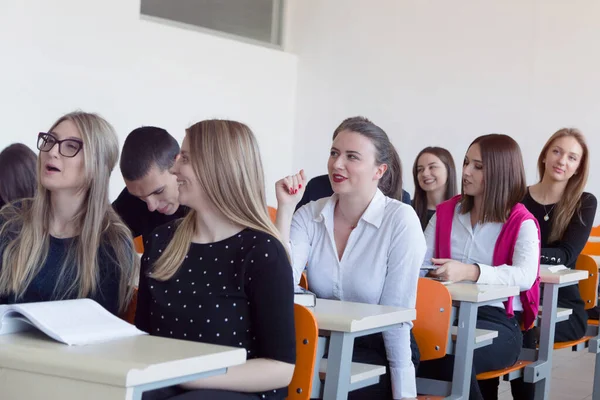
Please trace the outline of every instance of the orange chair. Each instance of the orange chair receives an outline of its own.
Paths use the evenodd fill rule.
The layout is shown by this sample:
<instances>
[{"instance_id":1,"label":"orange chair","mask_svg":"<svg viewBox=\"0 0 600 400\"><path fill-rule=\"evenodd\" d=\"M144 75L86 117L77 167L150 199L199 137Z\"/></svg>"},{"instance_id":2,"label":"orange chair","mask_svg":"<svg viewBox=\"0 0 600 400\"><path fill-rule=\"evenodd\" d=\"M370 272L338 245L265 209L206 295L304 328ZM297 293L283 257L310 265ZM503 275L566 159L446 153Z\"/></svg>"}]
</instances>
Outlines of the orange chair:
<instances>
[{"instance_id":1,"label":"orange chair","mask_svg":"<svg viewBox=\"0 0 600 400\"><path fill-rule=\"evenodd\" d=\"M296 362L293 376L288 388L288 395L287 399L294 400L309 400L312 388L312 380L316 361L316 357L318 338L318 328L315 316L310 310L297 304L294 304L294 309L296 336Z\"/></svg>"},{"instance_id":2,"label":"orange chair","mask_svg":"<svg viewBox=\"0 0 600 400\"><path fill-rule=\"evenodd\" d=\"M137 305L138 289L134 287L133 295L125 311L120 317L124 320L132 324L134 324L136 309Z\"/></svg>"},{"instance_id":3,"label":"orange chair","mask_svg":"<svg viewBox=\"0 0 600 400\"><path fill-rule=\"evenodd\" d=\"M598 299L598 286L599 282L598 277L598 267L596 262L590 255L584 254L580 254L577 260L575 268L579 270L588 270L588 279L579 282L580 295L585 305L586 310L590 309L596 306ZM578 350L580 345L585 344L586 346L589 340L595 337L587 335L577 340L562 342L556 342L554 345L554 349L560 349L572 347L574 351Z\"/></svg>"},{"instance_id":4,"label":"orange chair","mask_svg":"<svg viewBox=\"0 0 600 400\"><path fill-rule=\"evenodd\" d=\"M134 238L134 247L136 252L140 254L143 254L144 252L143 237L142 236L138 236Z\"/></svg>"},{"instance_id":5,"label":"orange chair","mask_svg":"<svg viewBox=\"0 0 600 400\"><path fill-rule=\"evenodd\" d=\"M413 333L419 348L421 361L431 360L441 358L446 355L451 323L452 300L447 288L441 282L426 278L419 278L418 284L416 304L417 318L414 322L413 327ZM445 396L425 395L419 395L416 399L423 400L434 400L443 399Z\"/></svg>"},{"instance_id":6,"label":"orange chair","mask_svg":"<svg viewBox=\"0 0 600 400\"><path fill-rule=\"evenodd\" d=\"M308 286L307 279L306 271L302 273L301 278L299 284L299 286L305 289L306 290L308 290Z\"/></svg>"},{"instance_id":7,"label":"orange chair","mask_svg":"<svg viewBox=\"0 0 600 400\"><path fill-rule=\"evenodd\" d=\"M585 254L595 256L600 256L600 242L594 242L588 241L584 247L581 254Z\"/></svg>"},{"instance_id":8,"label":"orange chair","mask_svg":"<svg viewBox=\"0 0 600 400\"><path fill-rule=\"evenodd\" d=\"M273 223L275 223L277 213L277 209L273 207L269 206L267 207L268 209L269 215Z\"/></svg>"},{"instance_id":9,"label":"orange chair","mask_svg":"<svg viewBox=\"0 0 600 400\"><path fill-rule=\"evenodd\" d=\"M579 282L579 288L580 294L585 303L585 309L587 310L597 306L598 298L597 294L599 281L597 263L592 256L585 254L580 254L576 263L576 269L581 270L587 270L589 275L588 279Z\"/></svg>"},{"instance_id":10,"label":"orange chair","mask_svg":"<svg viewBox=\"0 0 600 400\"><path fill-rule=\"evenodd\" d=\"M600 225L599 225L595 227L592 227L590 234L590 236L600 236Z\"/></svg>"},{"instance_id":11,"label":"orange chair","mask_svg":"<svg viewBox=\"0 0 600 400\"><path fill-rule=\"evenodd\" d=\"M439 282L428 278L419 278L418 283L416 304L417 318L414 322L413 328L413 332L420 351L420 360L424 361L436 359L444 357L447 351L448 340L451 323L451 317L452 303L451 296L446 286Z\"/></svg>"}]
</instances>

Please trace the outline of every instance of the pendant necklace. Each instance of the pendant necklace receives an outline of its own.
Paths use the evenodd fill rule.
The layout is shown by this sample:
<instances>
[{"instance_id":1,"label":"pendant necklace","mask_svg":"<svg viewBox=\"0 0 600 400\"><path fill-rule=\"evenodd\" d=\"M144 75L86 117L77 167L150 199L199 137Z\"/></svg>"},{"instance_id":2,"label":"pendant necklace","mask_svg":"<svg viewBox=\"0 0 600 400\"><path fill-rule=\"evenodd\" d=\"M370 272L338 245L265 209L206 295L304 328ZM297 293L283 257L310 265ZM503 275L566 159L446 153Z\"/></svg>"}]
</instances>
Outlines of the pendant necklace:
<instances>
[{"instance_id":1,"label":"pendant necklace","mask_svg":"<svg viewBox=\"0 0 600 400\"><path fill-rule=\"evenodd\" d=\"M551 213L556 204L556 203L551 207L550 211L547 211L545 205L542 205L544 209L545 213L544 218L543 216L544 221L548 221L550 218L549 214Z\"/></svg>"}]
</instances>

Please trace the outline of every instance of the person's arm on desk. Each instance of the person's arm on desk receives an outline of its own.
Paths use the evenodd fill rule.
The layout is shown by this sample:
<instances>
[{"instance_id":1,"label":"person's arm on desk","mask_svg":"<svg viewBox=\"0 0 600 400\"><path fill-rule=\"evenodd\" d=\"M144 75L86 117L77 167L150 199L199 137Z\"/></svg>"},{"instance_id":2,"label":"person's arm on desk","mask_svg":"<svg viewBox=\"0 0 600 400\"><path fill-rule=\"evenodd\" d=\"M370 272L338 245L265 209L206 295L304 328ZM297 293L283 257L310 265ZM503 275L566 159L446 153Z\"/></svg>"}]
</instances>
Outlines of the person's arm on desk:
<instances>
[{"instance_id":1,"label":"person's arm on desk","mask_svg":"<svg viewBox=\"0 0 600 400\"><path fill-rule=\"evenodd\" d=\"M189 390L200 389L213 389L252 393L268 391L277 388L282 388L290 384L295 365L279 361L264 358L250 359L244 364L237 366L229 367L226 374L202 379L182 384L182 387Z\"/></svg>"},{"instance_id":2,"label":"person's arm on desk","mask_svg":"<svg viewBox=\"0 0 600 400\"><path fill-rule=\"evenodd\" d=\"M255 347L248 354L251 358L244 364L228 368L228 372L223 375L202 379L182 385L185 389L216 389L243 392L261 392L287 387L292 379L296 360L296 348L294 318L294 293L291 268L283 245L274 238L270 242L263 245L257 245L255 251L257 261L246 271L245 288L250 306L249 317L252 322Z\"/></svg>"}]
</instances>

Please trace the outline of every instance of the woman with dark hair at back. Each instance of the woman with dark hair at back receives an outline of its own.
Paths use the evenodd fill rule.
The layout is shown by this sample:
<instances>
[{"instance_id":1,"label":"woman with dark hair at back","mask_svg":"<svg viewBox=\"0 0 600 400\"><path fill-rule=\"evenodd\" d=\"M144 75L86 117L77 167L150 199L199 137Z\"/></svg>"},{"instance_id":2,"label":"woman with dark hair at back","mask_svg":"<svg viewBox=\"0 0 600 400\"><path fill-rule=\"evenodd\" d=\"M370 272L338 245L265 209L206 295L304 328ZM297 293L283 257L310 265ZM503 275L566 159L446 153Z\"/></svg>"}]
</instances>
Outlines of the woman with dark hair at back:
<instances>
[{"instance_id":1,"label":"woman with dark hair at back","mask_svg":"<svg viewBox=\"0 0 600 400\"><path fill-rule=\"evenodd\" d=\"M0 208L6 204L18 199L31 198L35 195L37 186L36 174L37 156L28 146L20 143L14 143L5 148L0 154Z\"/></svg>"},{"instance_id":2,"label":"woman with dark hair at back","mask_svg":"<svg viewBox=\"0 0 600 400\"><path fill-rule=\"evenodd\" d=\"M446 149L438 147L426 147L416 157L413 167L413 174L415 190L413 201L413 206L421 223L422 229L425 230L429 221L434 214L437 205L455 196L457 192L456 181L456 171L454 161L451 154Z\"/></svg>"},{"instance_id":3,"label":"woman with dark hair at back","mask_svg":"<svg viewBox=\"0 0 600 400\"><path fill-rule=\"evenodd\" d=\"M397 200L402 197L400 161L398 154L384 131L366 118L354 117L346 120L335 130L328 163L329 179L335 194L304 205L294 214L295 206L301 198L306 186L304 172L279 180L276 185L278 208L276 224L285 243L289 243L295 282L299 282L302 271L307 268L309 289L321 298L414 308L420 267L425 253L425 243L418 219L412 207ZM354 342L353 361L386 366L386 373L378 384L350 392L348 399L411 399L416 397L415 365L419 361L418 349L411 339L412 321L385 332L358 338Z\"/></svg>"},{"instance_id":4,"label":"woman with dark hair at back","mask_svg":"<svg viewBox=\"0 0 600 400\"><path fill-rule=\"evenodd\" d=\"M505 301L478 307L476 328L497 331L498 335L490 345L476 349L473 355L473 367L469 400L476 400L497 398L497 380L476 381L476 374L512 366L517 360L521 351L522 339L521 326L530 327L537 317L539 302L539 231L536 219L520 202L526 192L526 183L522 157L519 146L510 136L497 134L480 136L470 145L464 159L462 175L462 193L439 205L425 231L427 252L424 264L436 266L431 273L435 277L453 282L470 281L485 284L499 284L520 287L521 294ZM454 356L449 355L441 359L423 362L419 371L419 376L451 381L453 373Z\"/></svg>"}]
</instances>

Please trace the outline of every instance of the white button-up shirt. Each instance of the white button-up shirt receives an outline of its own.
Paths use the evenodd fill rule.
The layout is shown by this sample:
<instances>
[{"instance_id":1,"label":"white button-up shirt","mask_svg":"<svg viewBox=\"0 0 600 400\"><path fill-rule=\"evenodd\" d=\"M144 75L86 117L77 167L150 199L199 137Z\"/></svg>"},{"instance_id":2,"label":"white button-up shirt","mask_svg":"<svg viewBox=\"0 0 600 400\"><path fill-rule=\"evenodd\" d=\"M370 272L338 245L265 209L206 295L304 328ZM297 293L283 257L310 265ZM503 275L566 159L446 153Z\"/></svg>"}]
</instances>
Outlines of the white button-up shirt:
<instances>
[{"instance_id":1,"label":"white button-up shirt","mask_svg":"<svg viewBox=\"0 0 600 400\"><path fill-rule=\"evenodd\" d=\"M519 287L522 292L531 288L537 276L540 253L537 227L532 219L523 222L519 231L512 258L512 265L493 266L493 256L496 243L504 223L494 223L490 222L482 224L477 223L473 229L471 222L471 213L459 214L460 204L457 205L453 216L451 238L451 258L458 261L469 264L478 263L480 270L480 275L477 283L492 284L500 284ZM431 219L425 231L425 237L427 245L427 251L424 262L425 265L432 265L431 259L435 253L435 231L437 218L435 214ZM513 296L513 309L518 312L523 310L521 301L519 296ZM504 308L502 301L491 305Z\"/></svg>"},{"instance_id":2,"label":"white button-up shirt","mask_svg":"<svg viewBox=\"0 0 600 400\"><path fill-rule=\"evenodd\" d=\"M309 289L321 298L414 308L420 267L426 251L425 241L416 212L408 205L387 197L378 189L349 238L341 260L338 257L334 237L334 209L338 199L337 195L311 202L298 210L293 217L290 234L291 255L295 281L299 282L302 271L307 267ZM411 360L410 333L412 322L406 322L401 327L384 332L383 336L390 369L394 398L416 397L415 371Z\"/></svg>"}]
</instances>

